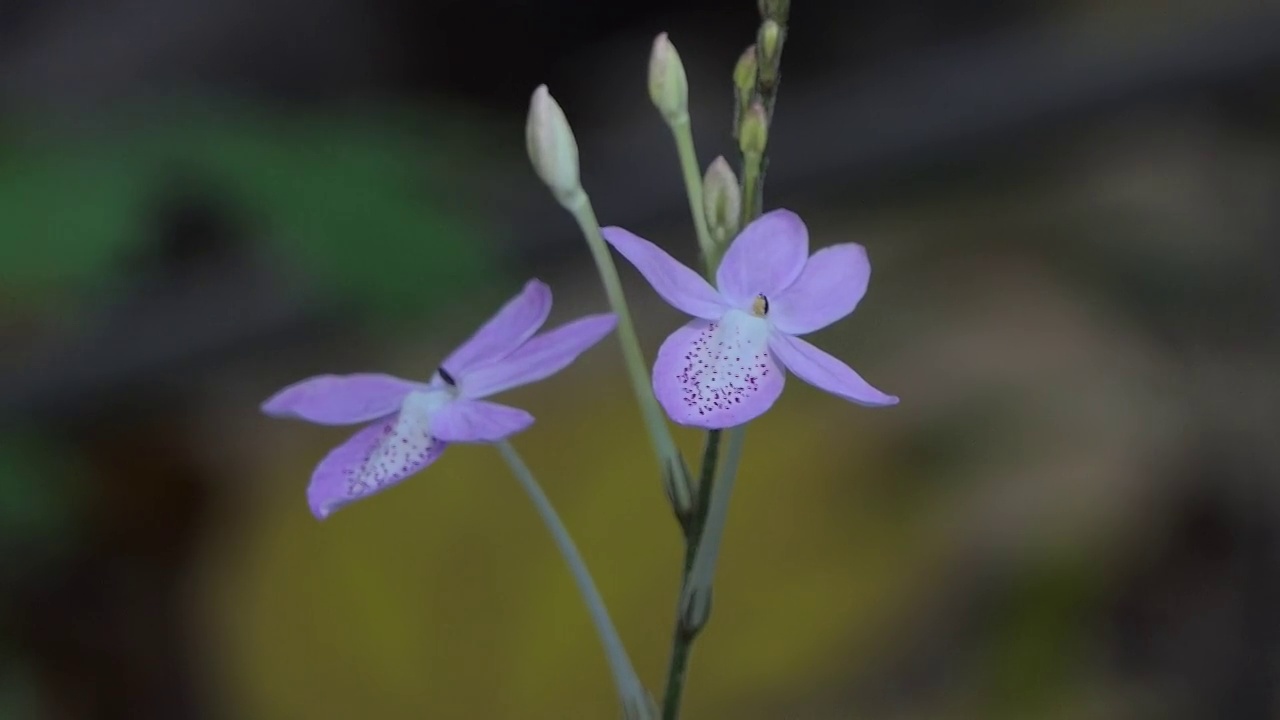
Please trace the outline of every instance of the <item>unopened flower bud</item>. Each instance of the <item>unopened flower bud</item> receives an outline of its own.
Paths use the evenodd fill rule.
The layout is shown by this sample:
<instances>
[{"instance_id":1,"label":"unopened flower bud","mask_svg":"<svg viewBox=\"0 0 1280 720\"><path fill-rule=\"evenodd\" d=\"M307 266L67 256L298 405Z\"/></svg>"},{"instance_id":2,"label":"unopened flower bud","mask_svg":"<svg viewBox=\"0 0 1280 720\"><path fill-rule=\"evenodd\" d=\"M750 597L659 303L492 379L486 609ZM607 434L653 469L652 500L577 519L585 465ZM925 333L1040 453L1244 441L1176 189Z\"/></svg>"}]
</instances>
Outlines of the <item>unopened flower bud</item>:
<instances>
[{"instance_id":1,"label":"unopened flower bud","mask_svg":"<svg viewBox=\"0 0 1280 720\"><path fill-rule=\"evenodd\" d=\"M755 95L758 72L758 64L756 47L752 44L741 55L733 71L733 80L736 103L734 107L733 136L738 137L742 119Z\"/></svg>"},{"instance_id":2,"label":"unopened flower bud","mask_svg":"<svg viewBox=\"0 0 1280 720\"><path fill-rule=\"evenodd\" d=\"M562 204L568 207L583 195L580 181L578 151L575 138L562 109L549 93L546 85L541 85L533 92L526 127L526 137L528 153L535 171Z\"/></svg>"},{"instance_id":3,"label":"unopened flower bud","mask_svg":"<svg viewBox=\"0 0 1280 720\"><path fill-rule=\"evenodd\" d=\"M778 22L771 19L763 21L759 29L757 38L759 84L765 88L771 88L776 84L780 66L782 46L784 34L782 28Z\"/></svg>"},{"instance_id":4,"label":"unopened flower bud","mask_svg":"<svg viewBox=\"0 0 1280 720\"><path fill-rule=\"evenodd\" d=\"M740 223L741 203L741 194L737 177L726 160L723 156L716 158L709 167L704 177L703 190L704 212L712 238L721 248L737 235Z\"/></svg>"},{"instance_id":5,"label":"unopened flower bud","mask_svg":"<svg viewBox=\"0 0 1280 720\"><path fill-rule=\"evenodd\" d=\"M758 7L762 20L773 20L781 24L786 24L789 14L790 0L758 0Z\"/></svg>"},{"instance_id":6,"label":"unopened flower bud","mask_svg":"<svg viewBox=\"0 0 1280 720\"><path fill-rule=\"evenodd\" d=\"M664 32L655 38L649 63L648 86L652 101L668 123L674 123L686 119L688 115L688 87L686 73L678 53Z\"/></svg>"},{"instance_id":7,"label":"unopened flower bud","mask_svg":"<svg viewBox=\"0 0 1280 720\"><path fill-rule=\"evenodd\" d=\"M758 63L756 46L752 45L747 48L740 57L733 72L733 81L739 104L745 107L750 101L755 91L758 73Z\"/></svg>"},{"instance_id":8,"label":"unopened flower bud","mask_svg":"<svg viewBox=\"0 0 1280 720\"><path fill-rule=\"evenodd\" d=\"M759 157L763 155L767 144L768 128L767 114L762 104L758 101L753 101L741 119L739 130L739 147L743 155Z\"/></svg>"}]
</instances>

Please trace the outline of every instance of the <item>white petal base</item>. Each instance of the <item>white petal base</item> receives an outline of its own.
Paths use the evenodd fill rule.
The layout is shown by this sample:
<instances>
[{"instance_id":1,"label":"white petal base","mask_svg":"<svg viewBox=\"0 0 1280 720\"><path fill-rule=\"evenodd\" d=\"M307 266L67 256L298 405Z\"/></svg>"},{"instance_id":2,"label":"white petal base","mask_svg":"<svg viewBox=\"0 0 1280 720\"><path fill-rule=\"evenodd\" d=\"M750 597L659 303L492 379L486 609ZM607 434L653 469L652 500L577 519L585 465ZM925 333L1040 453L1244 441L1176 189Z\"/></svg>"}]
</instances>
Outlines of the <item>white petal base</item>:
<instances>
[{"instance_id":1,"label":"white petal base","mask_svg":"<svg viewBox=\"0 0 1280 720\"><path fill-rule=\"evenodd\" d=\"M684 425L713 429L730 427L748 422L768 410L781 394L785 379L783 370L774 359L768 347L769 326L766 320L732 309L717 321L695 320L675 332L663 343L654 366L653 385L657 399L674 422Z\"/></svg>"},{"instance_id":2,"label":"white petal base","mask_svg":"<svg viewBox=\"0 0 1280 720\"><path fill-rule=\"evenodd\" d=\"M315 469L308 491L309 504L316 518L323 519L342 506L381 491L415 474L436 460L447 445L430 435L429 417L440 404L447 401L447 393L431 390L410 393L396 416L370 425L330 452Z\"/></svg>"}]
</instances>

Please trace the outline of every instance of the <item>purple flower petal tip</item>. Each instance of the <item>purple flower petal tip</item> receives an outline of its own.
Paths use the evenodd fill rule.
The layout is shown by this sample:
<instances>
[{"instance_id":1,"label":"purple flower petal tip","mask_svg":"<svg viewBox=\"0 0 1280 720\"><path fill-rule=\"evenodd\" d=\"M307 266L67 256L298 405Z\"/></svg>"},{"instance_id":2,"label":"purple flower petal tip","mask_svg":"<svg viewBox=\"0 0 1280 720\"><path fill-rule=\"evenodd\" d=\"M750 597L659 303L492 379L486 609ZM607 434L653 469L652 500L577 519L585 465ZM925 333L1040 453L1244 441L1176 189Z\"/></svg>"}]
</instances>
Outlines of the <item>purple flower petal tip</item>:
<instances>
[{"instance_id":1,"label":"purple flower petal tip","mask_svg":"<svg viewBox=\"0 0 1280 720\"><path fill-rule=\"evenodd\" d=\"M539 330L549 315L552 305L552 296L549 286L535 279L527 282L521 292L511 299L467 340L446 358L441 365L456 377L504 358L523 344Z\"/></svg>"},{"instance_id":2,"label":"purple flower petal tip","mask_svg":"<svg viewBox=\"0 0 1280 720\"><path fill-rule=\"evenodd\" d=\"M898 398L882 392L871 385L849 366L831 355L802 339L779 332L774 332L769 341L770 349L787 369L809 384L860 405L871 407L882 407L898 404Z\"/></svg>"},{"instance_id":3,"label":"purple flower petal tip","mask_svg":"<svg viewBox=\"0 0 1280 720\"><path fill-rule=\"evenodd\" d=\"M617 317L610 313L587 316L536 336L501 361L475 371L461 381L459 386L466 397L478 399L544 379L562 370L613 331L617 323Z\"/></svg>"},{"instance_id":4,"label":"purple flower petal tip","mask_svg":"<svg viewBox=\"0 0 1280 720\"><path fill-rule=\"evenodd\" d=\"M273 395L260 406L263 413L275 418L296 418L323 425L343 425L367 422L396 412L404 398L418 386L414 383L384 374L361 373L346 375L320 375L292 384Z\"/></svg>"},{"instance_id":5,"label":"purple flower petal tip","mask_svg":"<svg viewBox=\"0 0 1280 720\"><path fill-rule=\"evenodd\" d=\"M693 316L708 319L718 318L725 311L726 307L718 292L699 274L679 262L655 244L621 228L610 227L601 230L605 240L635 267L661 297L671 305Z\"/></svg>"}]
</instances>

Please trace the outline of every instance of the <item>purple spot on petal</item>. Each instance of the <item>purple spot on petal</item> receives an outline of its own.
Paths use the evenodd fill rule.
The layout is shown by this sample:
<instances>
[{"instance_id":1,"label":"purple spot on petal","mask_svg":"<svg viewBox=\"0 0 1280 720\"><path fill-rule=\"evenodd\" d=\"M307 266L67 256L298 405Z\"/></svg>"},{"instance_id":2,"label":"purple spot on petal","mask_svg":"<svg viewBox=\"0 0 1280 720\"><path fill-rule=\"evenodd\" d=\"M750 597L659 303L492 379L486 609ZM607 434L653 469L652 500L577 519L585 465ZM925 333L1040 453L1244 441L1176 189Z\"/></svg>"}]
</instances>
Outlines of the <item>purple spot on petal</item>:
<instances>
[{"instance_id":1,"label":"purple spot on petal","mask_svg":"<svg viewBox=\"0 0 1280 720\"><path fill-rule=\"evenodd\" d=\"M721 323L711 322L694 340L692 350L684 355L685 362L674 375L681 389L682 401L701 416L739 404L760 390L758 379L768 372L764 359L765 354L755 354L743 362L745 343L740 328L735 328L734 337L726 341L716 335Z\"/></svg>"},{"instance_id":2,"label":"purple spot on petal","mask_svg":"<svg viewBox=\"0 0 1280 720\"><path fill-rule=\"evenodd\" d=\"M442 448L440 441L430 436L420 424L399 422L396 418L385 422L379 435L375 436L361 454L362 460L357 464L344 468L347 496L353 498L372 493L382 488L385 484L401 479Z\"/></svg>"}]
</instances>

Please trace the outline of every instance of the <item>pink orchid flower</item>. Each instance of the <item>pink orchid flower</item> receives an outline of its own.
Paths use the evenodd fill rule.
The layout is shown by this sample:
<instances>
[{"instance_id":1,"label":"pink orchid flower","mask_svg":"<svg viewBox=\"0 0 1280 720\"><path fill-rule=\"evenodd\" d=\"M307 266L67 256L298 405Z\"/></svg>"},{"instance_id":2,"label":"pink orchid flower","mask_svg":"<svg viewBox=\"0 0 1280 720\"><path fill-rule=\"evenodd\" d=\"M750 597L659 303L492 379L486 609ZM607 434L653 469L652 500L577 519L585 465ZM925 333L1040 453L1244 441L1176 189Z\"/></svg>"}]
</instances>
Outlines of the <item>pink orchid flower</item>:
<instances>
[{"instance_id":1,"label":"pink orchid flower","mask_svg":"<svg viewBox=\"0 0 1280 720\"><path fill-rule=\"evenodd\" d=\"M262 405L263 412L274 417L295 418L323 425L370 424L333 450L316 466L307 493L310 509L321 520L342 506L391 487L432 464L450 443L495 443L528 428L535 418L524 410L484 400L491 395L547 378L563 369L614 329L617 318L612 314L590 315L536 336L552 308L551 290L543 282L532 280L469 339L448 356L428 382L416 382L382 374L321 375L300 381L279 391Z\"/></svg>"},{"instance_id":2,"label":"pink orchid flower","mask_svg":"<svg viewBox=\"0 0 1280 720\"><path fill-rule=\"evenodd\" d=\"M733 241L716 272L716 287L650 242L618 227L603 228L604 238L640 272L666 302L695 318L669 336L660 348L653 370L653 387L658 400L674 423L717 430L746 423L767 411L781 394L787 370L814 386L860 405L878 407L896 404L899 399L874 388L846 364L798 337L830 325L853 311L867 290L871 270L865 249L857 243L838 244L809 255L808 230L798 215L788 210L774 210L751 222Z\"/></svg>"}]
</instances>

